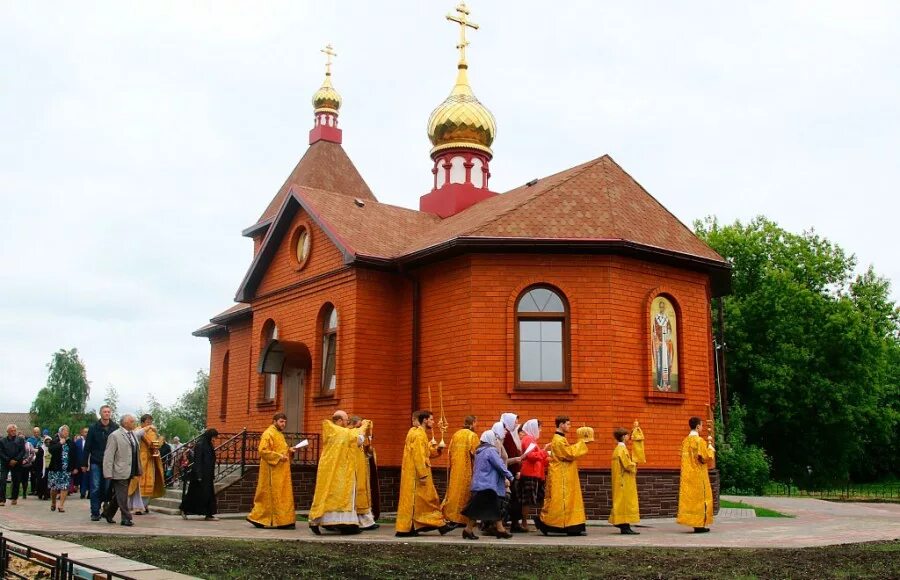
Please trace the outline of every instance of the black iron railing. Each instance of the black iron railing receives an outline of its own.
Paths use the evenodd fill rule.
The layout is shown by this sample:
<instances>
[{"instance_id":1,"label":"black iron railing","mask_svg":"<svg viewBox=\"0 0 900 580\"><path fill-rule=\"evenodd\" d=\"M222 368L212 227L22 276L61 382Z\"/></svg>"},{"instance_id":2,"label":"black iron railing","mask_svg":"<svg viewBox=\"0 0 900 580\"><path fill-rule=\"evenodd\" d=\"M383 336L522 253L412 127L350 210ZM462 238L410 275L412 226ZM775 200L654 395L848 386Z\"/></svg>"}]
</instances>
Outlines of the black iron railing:
<instances>
[{"instance_id":1,"label":"black iron railing","mask_svg":"<svg viewBox=\"0 0 900 580\"><path fill-rule=\"evenodd\" d=\"M247 466L259 465L259 455L258 448L262 433L245 429L238 433L220 433L213 441L216 459L214 471L214 482L220 482L233 473L239 472L242 476ZM192 450L200 438L196 437L178 449L162 457L165 466L172 466L172 475L166 480L169 486L183 484L189 477L193 464ZM316 433L283 433L290 447L306 439L310 443L293 455L292 463L303 465L317 465L320 448L320 435Z\"/></svg>"},{"instance_id":2,"label":"black iron railing","mask_svg":"<svg viewBox=\"0 0 900 580\"><path fill-rule=\"evenodd\" d=\"M26 580L31 578L48 576L52 580L73 580L77 578L84 578L86 572L94 579L105 578L109 580L136 580L134 577L100 568L91 564L72 559L65 553L57 555L42 549L36 548L15 540L8 539L0 531L0 578L14 578Z\"/></svg>"},{"instance_id":3,"label":"black iron railing","mask_svg":"<svg viewBox=\"0 0 900 580\"><path fill-rule=\"evenodd\" d=\"M894 482L879 484L858 484L848 483L819 486L802 489L795 484L775 482L769 485L766 491L766 495L781 496L797 496L814 497L822 499L834 499L881 500L896 501L900 500L900 483Z\"/></svg>"}]
</instances>

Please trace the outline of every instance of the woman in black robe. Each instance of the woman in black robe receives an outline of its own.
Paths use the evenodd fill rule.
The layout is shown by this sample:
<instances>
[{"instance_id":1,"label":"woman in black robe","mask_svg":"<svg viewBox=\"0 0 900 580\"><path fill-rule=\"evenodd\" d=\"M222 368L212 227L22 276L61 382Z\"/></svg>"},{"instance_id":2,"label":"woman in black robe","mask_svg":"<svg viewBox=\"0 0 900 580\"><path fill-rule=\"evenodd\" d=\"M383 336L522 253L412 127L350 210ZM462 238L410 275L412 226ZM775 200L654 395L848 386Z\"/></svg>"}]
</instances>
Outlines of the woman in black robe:
<instances>
[{"instance_id":1,"label":"woman in black robe","mask_svg":"<svg viewBox=\"0 0 900 580\"><path fill-rule=\"evenodd\" d=\"M186 491L183 496L180 508L184 519L190 514L203 515L206 520L217 520L215 516L217 512L214 488L215 453L213 441L219 432L214 429L208 429L196 442L193 452L193 461Z\"/></svg>"}]
</instances>

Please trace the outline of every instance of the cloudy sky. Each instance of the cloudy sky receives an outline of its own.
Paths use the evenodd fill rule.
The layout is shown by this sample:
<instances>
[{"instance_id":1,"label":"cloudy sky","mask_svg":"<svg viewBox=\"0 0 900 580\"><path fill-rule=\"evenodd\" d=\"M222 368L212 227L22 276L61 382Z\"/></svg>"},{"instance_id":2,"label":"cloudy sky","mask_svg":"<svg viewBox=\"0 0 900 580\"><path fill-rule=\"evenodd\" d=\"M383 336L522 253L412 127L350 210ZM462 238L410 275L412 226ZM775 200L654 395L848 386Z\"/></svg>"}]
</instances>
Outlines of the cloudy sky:
<instances>
[{"instance_id":1,"label":"cloudy sky","mask_svg":"<svg viewBox=\"0 0 900 580\"><path fill-rule=\"evenodd\" d=\"M446 97L455 76L457 29L444 19L454 1L128 2L0 2L0 411L25 411L46 379L46 365L55 349L77 347L86 363L95 406L109 384L117 386L125 409L143 404L149 391L168 404L191 385L196 370L208 367L208 343L189 334L228 306L251 258L253 244L239 232L253 224L305 150L312 119L310 97L322 81L323 57L318 50L331 41L338 53L333 78L345 101L341 114L345 148L381 201L414 208L431 181L425 123L431 110ZM482 29L470 34L470 78L476 93L498 118L491 183L498 192L608 153L685 223L712 213L726 222L764 214L794 232L813 227L900 284L900 260L896 257L900 136L900 5L896 2L721 2L503 1L470 0L471 17Z\"/></svg>"}]
</instances>

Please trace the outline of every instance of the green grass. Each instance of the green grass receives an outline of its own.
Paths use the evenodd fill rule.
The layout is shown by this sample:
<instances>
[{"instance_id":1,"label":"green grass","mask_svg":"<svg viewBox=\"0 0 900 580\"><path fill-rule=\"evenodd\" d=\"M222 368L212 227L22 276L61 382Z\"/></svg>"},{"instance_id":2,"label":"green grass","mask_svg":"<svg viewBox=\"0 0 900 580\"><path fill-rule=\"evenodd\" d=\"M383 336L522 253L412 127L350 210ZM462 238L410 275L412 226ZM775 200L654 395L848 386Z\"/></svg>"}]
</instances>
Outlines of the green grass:
<instances>
[{"instance_id":1,"label":"green grass","mask_svg":"<svg viewBox=\"0 0 900 580\"><path fill-rule=\"evenodd\" d=\"M178 572L205 578L226 579L261 578L348 578L361 579L380 578L424 580L434 578L445 580L502 578L506 580L560 578L677 578L877 578L900 577L900 541L800 549L662 548L600 548L556 546L512 547L485 541L464 545L397 543L373 544L341 542L337 537L328 542L162 537L55 535L60 538Z\"/></svg>"},{"instance_id":2,"label":"green grass","mask_svg":"<svg viewBox=\"0 0 900 580\"><path fill-rule=\"evenodd\" d=\"M720 508L752 509L754 510L757 517L772 517L791 518L795 516L786 514L770 509L758 507L742 502L736 502L724 499L720 499Z\"/></svg>"}]
</instances>

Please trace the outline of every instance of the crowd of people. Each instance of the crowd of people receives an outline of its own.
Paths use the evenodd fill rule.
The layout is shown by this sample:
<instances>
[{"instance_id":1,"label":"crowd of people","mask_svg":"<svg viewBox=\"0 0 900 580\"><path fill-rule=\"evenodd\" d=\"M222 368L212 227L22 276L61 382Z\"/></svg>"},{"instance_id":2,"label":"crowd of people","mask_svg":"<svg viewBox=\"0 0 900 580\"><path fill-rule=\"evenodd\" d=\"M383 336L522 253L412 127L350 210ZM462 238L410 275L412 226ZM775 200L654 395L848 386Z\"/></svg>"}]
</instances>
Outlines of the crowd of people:
<instances>
[{"instance_id":1,"label":"crowd of people","mask_svg":"<svg viewBox=\"0 0 900 580\"><path fill-rule=\"evenodd\" d=\"M182 445L177 435L170 444L158 432L149 413L142 415L139 422L133 415L126 414L117 422L113 421L111 407L104 405L100 410L100 418L89 427L84 427L73 439L68 425L61 425L52 439L47 431L34 426L32 436L26 437L13 423L7 426L7 435L0 442L0 482L11 480L10 495L11 505L17 505L19 499L25 500L31 495L50 502L50 511L65 513L66 498L73 494L90 499L90 520L97 521L104 519L111 524L117 512L121 512L120 524L133 527L133 515L148 514L149 500L163 496L166 486L177 474L178 466L171 459ZM0 485L0 507L6 506L6 485ZM214 519L214 505L211 513L205 508L196 512Z\"/></svg>"},{"instance_id":2,"label":"crowd of people","mask_svg":"<svg viewBox=\"0 0 900 580\"><path fill-rule=\"evenodd\" d=\"M594 430L586 426L574 429L575 442L568 440L573 429L569 416L556 416L554 434L549 442L541 443L541 422L533 418L520 425L518 415L504 412L498 421L478 436L476 416L466 416L463 427L453 435L448 446L434 440L435 418L429 410L415 412L404 445L395 528L396 537L409 537L436 530L442 536L460 527L464 539L477 540L480 532L502 538L530 531L529 518L542 534L586 535L586 518L577 463L594 441ZM372 443L373 423L339 410L323 423L322 445L309 521L311 533L356 534L378 528L377 468ZM246 519L258 528L294 529L296 522L290 466L292 456L301 446L289 446L285 437L286 415L279 412L262 435L259 446L260 468L253 509ZM677 522L699 533L708 532L713 520L713 499L708 470L715 453L711 438L702 439L703 420L692 416L688 423L691 430L682 442L680 487ZM616 427L612 434L615 444L611 457L611 512L608 521L626 535L639 534L631 527L641 522L637 490L637 464L645 462L643 431L636 421L632 430ZM432 461L446 451L449 455L448 485L443 501L437 494L432 475Z\"/></svg>"},{"instance_id":3,"label":"crowd of people","mask_svg":"<svg viewBox=\"0 0 900 580\"><path fill-rule=\"evenodd\" d=\"M477 540L480 533L502 538L531 531L529 518L542 534L586 535L586 518L577 463L595 441L593 428L585 426L573 430L569 416L556 416L554 436L542 443L542 423L534 418L521 423L516 413L503 413L492 427L478 434L478 418L469 415L447 445L434 439L435 418L429 410L416 411L405 440L394 534L403 538L436 530L442 536L460 527L464 539ZM169 446L158 433L151 415L123 415L118 423L111 420L111 408L103 406L98 421L72 438L68 425L61 426L54 437L36 427L28 438L13 425L7 425L7 436L0 441L0 482L11 476L11 504L27 498L29 482L32 495L51 501L50 510L64 513L67 496L74 493L90 498L90 520L111 522L119 511L121 525L133 527L133 516L147 513L150 499L162 496L176 466L162 460L173 457L181 442ZM372 422L339 410L324 422L314 496L308 516L311 533L353 534L378 529L379 502ZM304 445L289 446L285 437L286 415L278 412L259 440L260 465L253 509L246 519L258 528L294 529L296 517L290 467L292 455ZM703 420L691 416L689 434L683 441L677 523L707 533L713 520L713 499L708 470L715 453L711 438L702 439ZM637 465L645 462L643 432L636 421L632 430L618 427L611 432L615 443L611 458L611 511L608 522L627 535L640 533L631 527L641 522L637 490ZM214 482L216 429L207 429L189 451L190 471L183 474L182 516L199 515L208 520L217 520ZM435 488L431 460L449 454L447 490L442 501ZM0 486L0 506L6 506L6 485Z\"/></svg>"}]
</instances>

